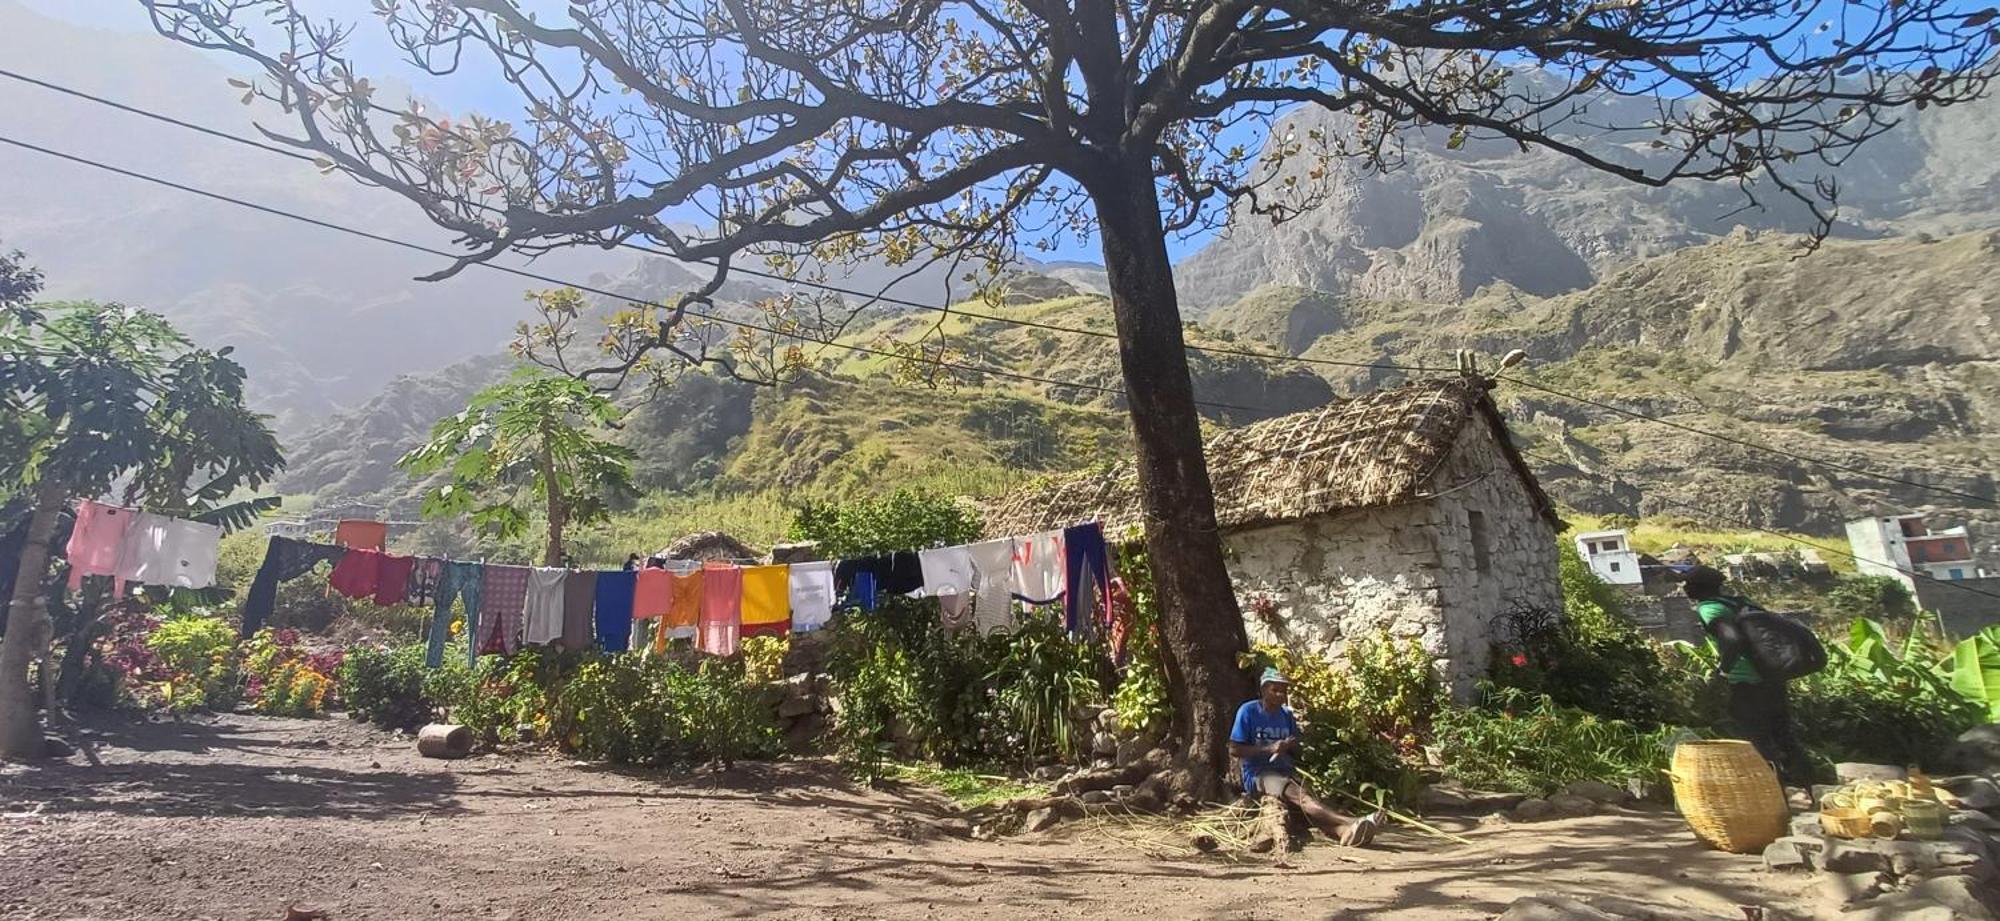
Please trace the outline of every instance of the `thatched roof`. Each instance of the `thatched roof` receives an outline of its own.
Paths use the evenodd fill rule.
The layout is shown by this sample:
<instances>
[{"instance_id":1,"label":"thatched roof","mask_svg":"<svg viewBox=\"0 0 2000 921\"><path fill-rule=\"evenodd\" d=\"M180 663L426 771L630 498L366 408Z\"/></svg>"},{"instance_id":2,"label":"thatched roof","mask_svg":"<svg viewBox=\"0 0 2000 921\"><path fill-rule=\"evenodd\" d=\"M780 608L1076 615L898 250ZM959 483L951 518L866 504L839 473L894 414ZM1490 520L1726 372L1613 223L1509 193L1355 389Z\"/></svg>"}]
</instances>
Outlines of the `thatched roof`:
<instances>
[{"instance_id":1,"label":"thatched roof","mask_svg":"<svg viewBox=\"0 0 2000 921\"><path fill-rule=\"evenodd\" d=\"M1508 439L1504 423L1481 382L1463 378L1421 381L1218 433L1205 446L1220 526L1230 530L1393 504L1426 496L1431 478L1470 421L1490 425L1497 442L1544 515L1554 518L1554 508ZM1143 524L1135 470L1129 461L1104 472L1035 483L996 501L985 510L985 531L990 536L1022 535L1097 519L1111 535Z\"/></svg>"},{"instance_id":2,"label":"thatched roof","mask_svg":"<svg viewBox=\"0 0 2000 921\"><path fill-rule=\"evenodd\" d=\"M676 540L656 555L667 559L686 560L721 561L758 559L762 554L725 532L711 531L693 533Z\"/></svg>"}]
</instances>

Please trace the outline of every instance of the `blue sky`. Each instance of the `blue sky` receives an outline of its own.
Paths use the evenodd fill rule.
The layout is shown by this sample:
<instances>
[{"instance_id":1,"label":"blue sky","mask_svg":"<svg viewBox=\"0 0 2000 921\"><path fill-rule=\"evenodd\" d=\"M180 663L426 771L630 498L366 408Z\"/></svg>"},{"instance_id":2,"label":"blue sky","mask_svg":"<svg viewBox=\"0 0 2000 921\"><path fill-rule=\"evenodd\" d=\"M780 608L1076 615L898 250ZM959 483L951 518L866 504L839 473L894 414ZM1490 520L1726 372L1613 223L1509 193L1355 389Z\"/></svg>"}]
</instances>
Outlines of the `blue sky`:
<instances>
[{"instance_id":1,"label":"blue sky","mask_svg":"<svg viewBox=\"0 0 2000 921\"><path fill-rule=\"evenodd\" d=\"M301 5L318 16L359 23L350 48L378 82L402 82L416 88L420 95L448 110L473 111L510 119L519 113L520 101L514 89L496 77L483 80L473 73L442 80L420 74L401 62L395 48L388 43L366 0L302 0ZM30 10L57 19L88 26L140 33L153 32L147 15L137 0L16 0ZM1029 252L1040 259L1100 262L1101 254L1094 239L1079 243L1072 235L1063 234L1057 252ZM1195 252L1208 239L1209 233L1197 238L1169 241L1175 261ZM246 70L238 60L219 54L214 57L226 69L239 72ZM258 113L260 120L269 120L276 110ZM701 219L695 213L687 219Z\"/></svg>"}]
</instances>

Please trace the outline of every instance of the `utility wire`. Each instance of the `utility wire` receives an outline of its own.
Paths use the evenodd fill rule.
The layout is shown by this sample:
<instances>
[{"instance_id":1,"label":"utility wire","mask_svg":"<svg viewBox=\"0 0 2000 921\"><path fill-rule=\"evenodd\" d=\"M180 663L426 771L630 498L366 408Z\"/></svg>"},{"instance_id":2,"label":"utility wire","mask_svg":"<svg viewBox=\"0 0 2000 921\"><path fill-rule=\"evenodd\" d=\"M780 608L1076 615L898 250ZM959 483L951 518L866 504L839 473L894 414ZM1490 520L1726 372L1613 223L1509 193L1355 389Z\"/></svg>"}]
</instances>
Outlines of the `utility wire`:
<instances>
[{"instance_id":1,"label":"utility wire","mask_svg":"<svg viewBox=\"0 0 2000 921\"><path fill-rule=\"evenodd\" d=\"M1739 438L1547 387L1512 374L1501 379L1537 391L1602 409L1624 416L1815 466L1992 506L2000 504L1995 498L1929 484ZM753 277L932 312L1074 335L1117 340L1116 332L1060 325L917 302L880 293L872 294L825 283L796 279L745 267L731 266L730 271ZM317 158L300 151L215 129L2 68L0 76L132 114L300 161L318 164ZM1444 372L1456 369L1431 366L1360 362L1263 352L1254 350L1188 344L1189 351L1273 361L1285 361L1328 366L1415 372ZM666 250L621 240L616 245L633 251L714 268L715 260L685 260ZM496 210L480 203L462 200L467 206ZM452 259L452 254L424 248L428 252ZM633 298L609 294L630 302Z\"/></svg>"},{"instance_id":2,"label":"utility wire","mask_svg":"<svg viewBox=\"0 0 2000 921\"><path fill-rule=\"evenodd\" d=\"M378 242L447 259L456 258L442 250L257 203L12 138L0 134L0 143L48 156L249 209ZM1129 394L1122 388L1083 382L1061 380L985 366L948 361L942 358L915 358L895 352L809 336L687 308L687 316L805 342L866 354L916 362L971 373L984 374L1053 386L1090 390L1123 397ZM478 262L473 265L551 285L564 286L645 307L654 307L656 303L605 289L490 262ZM1263 408L1196 399L1195 405L1254 413L1269 412Z\"/></svg>"},{"instance_id":3,"label":"utility wire","mask_svg":"<svg viewBox=\"0 0 2000 921\"><path fill-rule=\"evenodd\" d=\"M1682 502L1643 488L1611 471L1596 472L1585 470L1571 463L1535 453L1525 453L1532 459L1550 468L1559 468L1612 485L1639 490L1650 499L1703 516L1709 519L1755 531L1858 562L1879 566L1932 583L1949 586L2000 601L2000 594L1977 588L1956 580L1939 579L1883 561L1860 556L1851 552L1775 530L1689 503Z\"/></svg>"},{"instance_id":4,"label":"utility wire","mask_svg":"<svg viewBox=\"0 0 2000 921\"><path fill-rule=\"evenodd\" d=\"M732 264L728 271L771 281L927 311L1060 333L1117 340L1116 332L1069 326L972 311L953 306L929 304L880 293L869 293L835 285L796 278ZM322 160L301 151L235 134L130 105L2 68L1 76L140 116L303 162L319 165ZM1304 357L1245 349L1188 344L1189 351L1266 360L1289 361L1351 368L1416 372L1451 372L1454 368ZM718 260L684 258L667 250L630 241L617 241L615 247L715 269ZM448 198L459 204L497 214L500 208L461 198Z\"/></svg>"}]
</instances>

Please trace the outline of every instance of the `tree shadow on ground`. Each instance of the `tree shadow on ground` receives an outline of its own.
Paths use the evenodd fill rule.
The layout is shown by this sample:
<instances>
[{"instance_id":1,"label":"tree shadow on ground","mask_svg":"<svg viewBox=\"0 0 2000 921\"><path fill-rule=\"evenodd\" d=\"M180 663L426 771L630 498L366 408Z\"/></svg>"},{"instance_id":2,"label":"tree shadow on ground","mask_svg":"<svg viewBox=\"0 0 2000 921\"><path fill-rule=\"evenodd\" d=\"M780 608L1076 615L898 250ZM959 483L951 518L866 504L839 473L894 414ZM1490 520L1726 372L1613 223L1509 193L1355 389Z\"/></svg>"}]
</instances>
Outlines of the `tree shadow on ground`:
<instances>
[{"instance_id":1,"label":"tree shadow on ground","mask_svg":"<svg viewBox=\"0 0 2000 921\"><path fill-rule=\"evenodd\" d=\"M362 772L291 764L249 765L230 763L133 763L94 768L63 765L41 769L0 782L0 805L10 811L37 811L48 814L93 813L162 817L325 817L383 819L415 814L452 814L462 811L455 794L459 781L449 773L407 773L387 770Z\"/></svg>"}]
</instances>

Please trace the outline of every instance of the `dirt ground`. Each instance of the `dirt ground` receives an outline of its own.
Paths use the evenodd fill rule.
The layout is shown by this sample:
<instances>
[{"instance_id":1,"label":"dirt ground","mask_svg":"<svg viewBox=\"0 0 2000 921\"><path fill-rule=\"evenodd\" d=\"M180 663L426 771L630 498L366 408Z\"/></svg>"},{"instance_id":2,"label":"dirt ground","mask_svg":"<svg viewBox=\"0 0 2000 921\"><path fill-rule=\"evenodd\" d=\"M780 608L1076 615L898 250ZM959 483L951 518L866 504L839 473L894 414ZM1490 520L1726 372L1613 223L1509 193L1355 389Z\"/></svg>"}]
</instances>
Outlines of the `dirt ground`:
<instances>
[{"instance_id":1,"label":"dirt ground","mask_svg":"<svg viewBox=\"0 0 2000 921\"><path fill-rule=\"evenodd\" d=\"M89 744L66 764L0 767L0 918L278 921L288 902L327 910L337 919L536 921L606 918L1011 918L1448 919L1492 917L1519 895L1613 895L1642 900L1668 912L1742 918L1738 905L1769 905L1797 912L1803 883L1768 875L1756 859L1706 852L1671 813L1631 813L1511 828L1459 824L1471 847L1394 831L1368 852L1315 843L1283 869L1264 859L1154 858L1098 829L1077 828L989 842L937 834L932 822L951 813L945 801L919 788L868 789L850 782L830 763L752 764L727 777L613 769L538 755L493 755L452 762L421 760L409 740L344 721L225 716L196 722L104 723L84 731Z\"/></svg>"}]
</instances>

